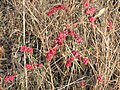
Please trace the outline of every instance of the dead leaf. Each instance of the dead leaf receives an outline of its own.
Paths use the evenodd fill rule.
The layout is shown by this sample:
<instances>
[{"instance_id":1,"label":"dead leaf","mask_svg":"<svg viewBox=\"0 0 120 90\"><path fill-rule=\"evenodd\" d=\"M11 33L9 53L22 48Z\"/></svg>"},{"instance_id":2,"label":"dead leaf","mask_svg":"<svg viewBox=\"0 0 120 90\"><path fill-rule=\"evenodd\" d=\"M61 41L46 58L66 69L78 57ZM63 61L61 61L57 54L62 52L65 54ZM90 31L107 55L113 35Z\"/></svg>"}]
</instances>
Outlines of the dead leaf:
<instances>
[{"instance_id":1,"label":"dead leaf","mask_svg":"<svg viewBox=\"0 0 120 90\"><path fill-rule=\"evenodd\" d=\"M99 11L98 14L95 15L95 17L100 17L108 8L109 7L105 8L104 8Z\"/></svg>"}]
</instances>

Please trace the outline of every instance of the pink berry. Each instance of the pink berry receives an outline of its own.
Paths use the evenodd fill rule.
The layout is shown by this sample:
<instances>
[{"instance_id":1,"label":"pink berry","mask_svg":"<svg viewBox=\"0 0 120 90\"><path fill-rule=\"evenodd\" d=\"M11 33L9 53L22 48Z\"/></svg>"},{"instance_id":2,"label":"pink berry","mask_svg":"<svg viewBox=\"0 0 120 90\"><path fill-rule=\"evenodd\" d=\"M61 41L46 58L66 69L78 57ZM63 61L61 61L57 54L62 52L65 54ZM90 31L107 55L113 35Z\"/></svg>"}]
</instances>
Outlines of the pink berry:
<instances>
[{"instance_id":1,"label":"pink berry","mask_svg":"<svg viewBox=\"0 0 120 90\"><path fill-rule=\"evenodd\" d=\"M20 49L20 52L27 52L27 46L23 45Z\"/></svg>"},{"instance_id":2,"label":"pink berry","mask_svg":"<svg viewBox=\"0 0 120 90\"><path fill-rule=\"evenodd\" d=\"M33 48L28 47L27 50L27 52L32 53L33 53Z\"/></svg>"},{"instance_id":3,"label":"pink berry","mask_svg":"<svg viewBox=\"0 0 120 90\"><path fill-rule=\"evenodd\" d=\"M80 54L77 56L78 60L82 59L81 58L81 55Z\"/></svg>"},{"instance_id":4,"label":"pink berry","mask_svg":"<svg viewBox=\"0 0 120 90\"><path fill-rule=\"evenodd\" d=\"M102 76L98 76L97 79L100 83L102 80Z\"/></svg>"},{"instance_id":5,"label":"pink berry","mask_svg":"<svg viewBox=\"0 0 120 90\"><path fill-rule=\"evenodd\" d=\"M7 82L10 81L9 76L6 76L4 80Z\"/></svg>"},{"instance_id":6,"label":"pink berry","mask_svg":"<svg viewBox=\"0 0 120 90\"><path fill-rule=\"evenodd\" d=\"M77 23L73 23L73 26L76 27L77 25Z\"/></svg>"},{"instance_id":7,"label":"pink berry","mask_svg":"<svg viewBox=\"0 0 120 90\"><path fill-rule=\"evenodd\" d=\"M75 32L71 30L69 33L70 36L74 37Z\"/></svg>"},{"instance_id":8,"label":"pink berry","mask_svg":"<svg viewBox=\"0 0 120 90\"><path fill-rule=\"evenodd\" d=\"M90 6L89 1L87 0L83 2L82 5L85 6Z\"/></svg>"},{"instance_id":9,"label":"pink berry","mask_svg":"<svg viewBox=\"0 0 120 90\"><path fill-rule=\"evenodd\" d=\"M59 36L56 40L55 38L55 44L62 45L63 41L63 38L62 40Z\"/></svg>"},{"instance_id":10,"label":"pink berry","mask_svg":"<svg viewBox=\"0 0 120 90\"><path fill-rule=\"evenodd\" d=\"M79 34L74 34L74 38L78 38L79 36Z\"/></svg>"},{"instance_id":11,"label":"pink berry","mask_svg":"<svg viewBox=\"0 0 120 90\"><path fill-rule=\"evenodd\" d=\"M37 64L32 64L32 65L35 69L37 66Z\"/></svg>"},{"instance_id":12,"label":"pink berry","mask_svg":"<svg viewBox=\"0 0 120 90\"><path fill-rule=\"evenodd\" d=\"M47 53L46 54L46 58L49 62L51 60L53 55L49 52Z\"/></svg>"},{"instance_id":13,"label":"pink berry","mask_svg":"<svg viewBox=\"0 0 120 90\"><path fill-rule=\"evenodd\" d=\"M41 64L38 64L39 69L40 68L44 65L40 63Z\"/></svg>"},{"instance_id":14,"label":"pink berry","mask_svg":"<svg viewBox=\"0 0 120 90\"><path fill-rule=\"evenodd\" d=\"M30 64L26 64L25 67L29 70L33 69L32 65Z\"/></svg>"},{"instance_id":15,"label":"pink berry","mask_svg":"<svg viewBox=\"0 0 120 90\"><path fill-rule=\"evenodd\" d=\"M64 32L59 32L58 37L62 39L66 38L66 34L62 33Z\"/></svg>"},{"instance_id":16,"label":"pink berry","mask_svg":"<svg viewBox=\"0 0 120 90\"><path fill-rule=\"evenodd\" d=\"M16 75L18 74L13 74L14 77L18 76Z\"/></svg>"},{"instance_id":17,"label":"pink berry","mask_svg":"<svg viewBox=\"0 0 120 90\"><path fill-rule=\"evenodd\" d=\"M96 9L92 7L91 8L87 8L85 11L85 14L90 14L94 13Z\"/></svg>"},{"instance_id":18,"label":"pink berry","mask_svg":"<svg viewBox=\"0 0 120 90\"><path fill-rule=\"evenodd\" d=\"M55 49L54 51L52 47L51 49L50 47L49 54L53 55L57 53L56 52Z\"/></svg>"},{"instance_id":19,"label":"pink berry","mask_svg":"<svg viewBox=\"0 0 120 90\"><path fill-rule=\"evenodd\" d=\"M97 19L93 16L89 17L89 22L91 22L91 23L95 21Z\"/></svg>"},{"instance_id":20,"label":"pink berry","mask_svg":"<svg viewBox=\"0 0 120 90\"><path fill-rule=\"evenodd\" d=\"M66 67L70 67L71 66L71 62L69 61L66 62Z\"/></svg>"},{"instance_id":21,"label":"pink berry","mask_svg":"<svg viewBox=\"0 0 120 90\"><path fill-rule=\"evenodd\" d=\"M60 5L60 8L64 10L65 8L65 6L64 5Z\"/></svg>"},{"instance_id":22,"label":"pink berry","mask_svg":"<svg viewBox=\"0 0 120 90\"><path fill-rule=\"evenodd\" d=\"M50 11L46 14L49 16L53 16L51 15L56 11L54 9Z\"/></svg>"},{"instance_id":23,"label":"pink berry","mask_svg":"<svg viewBox=\"0 0 120 90\"><path fill-rule=\"evenodd\" d=\"M77 51L73 50L72 53L76 58L79 54Z\"/></svg>"},{"instance_id":24,"label":"pink berry","mask_svg":"<svg viewBox=\"0 0 120 90\"><path fill-rule=\"evenodd\" d=\"M70 28L70 24L66 24L65 26L67 30L68 29Z\"/></svg>"},{"instance_id":25,"label":"pink berry","mask_svg":"<svg viewBox=\"0 0 120 90\"><path fill-rule=\"evenodd\" d=\"M84 81L81 81L80 84L81 86L85 86L85 85Z\"/></svg>"},{"instance_id":26,"label":"pink berry","mask_svg":"<svg viewBox=\"0 0 120 90\"><path fill-rule=\"evenodd\" d=\"M63 33L67 35L68 34L68 30L66 29L64 29Z\"/></svg>"},{"instance_id":27,"label":"pink berry","mask_svg":"<svg viewBox=\"0 0 120 90\"><path fill-rule=\"evenodd\" d=\"M14 76L6 76L4 80L7 82L9 81L13 81L14 80Z\"/></svg>"},{"instance_id":28,"label":"pink berry","mask_svg":"<svg viewBox=\"0 0 120 90\"><path fill-rule=\"evenodd\" d=\"M110 30L111 30L113 25L112 21L108 21L107 24L107 29Z\"/></svg>"},{"instance_id":29,"label":"pink berry","mask_svg":"<svg viewBox=\"0 0 120 90\"><path fill-rule=\"evenodd\" d=\"M79 37L80 38L77 38L76 42L79 43L83 42L83 39Z\"/></svg>"},{"instance_id":30,"label":"pink berry","mask_svg":"<svg viewBox=\"0 0 120 90\"><path fill-rule=\"evenodd\" d=\"M55 5L55 6L51 8L51 10L46 14L49 16L50 16L56 11L61 9L65 9L65 6L63 5Z\"/></svg>"},{"instance_id":31,"label":"pink berry","mask_svg":"<svg viewBox=\"0 0 120 90\"><path fill-rule=\"evenodd\" d=\"M14 76L9 76L9 80L12 81L14 80Z\"/></svg>"},{"instance_id":32,"label":"pink berry","mask_svg":"<svg viewBox=\"0 0 120 90\"><path fill-rule=\"evenodd\" d=\"M84 60L82 60L84 65L87 65L88 64L88 60L85 56L83 59Z\"/></svg>"},{"instance_id":33,"label":"pink berry","mask_svg":"<svg viewBox=\"0 0 120 90\"><path fill-rule=\"evenodd\" d=\"M75 58L74 56L71 56L70 59L71 63Z\"/></svg>"}]
</instances>

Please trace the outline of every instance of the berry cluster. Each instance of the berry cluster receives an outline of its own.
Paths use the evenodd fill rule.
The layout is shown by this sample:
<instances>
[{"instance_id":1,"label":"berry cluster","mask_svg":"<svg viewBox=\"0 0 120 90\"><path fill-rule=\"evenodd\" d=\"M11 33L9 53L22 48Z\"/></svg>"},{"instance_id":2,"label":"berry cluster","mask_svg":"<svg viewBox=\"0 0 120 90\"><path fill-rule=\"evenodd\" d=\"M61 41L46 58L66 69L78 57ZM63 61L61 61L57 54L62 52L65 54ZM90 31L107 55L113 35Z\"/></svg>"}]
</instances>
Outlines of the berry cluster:
<instances>
[{"instance_id":1,"label":"berry cluster","mask_svg":"<svg viewBox=\"0 0 120 90\"><path fill-rule=\"evenodd\" d=\"M112 21L109 20L107 23L107 29L110 30L113 28L113 25Z\"/></svg>"},{"instance_id":2,"label":"berry cluster","mask_svg":"<svg viewBox=\"0 0 120 90\"><path fill-rule=\"evenodd\" d=\"M90 5L88 0L85 1L81 4L84 6L88 6L88 8L86 8L85 13L86 14L92 14L97 10L93 7L89 7ZM96 19L96 17L94 16L90 16L88 19L91 24L92 22L92 29L94 29L94 31L97 27L96 23L95 25L94 22ZM110 30L111 30L113 25L112 22L113 21L108 21L107 24L107 29Z\"/></svg>"},{"instance_id":3,"label":"berry cluster","mask_svg":"<svg viewBox=\"0 0 120 90\"><path fill-rule=\"evenodd\" d=\"M101 82L102 82L102 76L99 75L97 78L98 81Z\"/></svg>"},{"instance_id":4,"label":"berry cluster","mask_svg":"<svg viewBox=\"0 0 120 90\"><path fill-rule=\"evenodd\" d=\"M33 48L28 47L24 45L20 48L20 52L26 52L33 53Z\"/></svg>"},{"instance_id":5,"label":"berry cluster","mask_svg":"<svg viewBox=\"0 0 120 90\"><path fill-rule=\"evenodd\" d=\"M92 14L97 10L93 7L89 7L85 10L85 14ZM91 16L88 18L89 22L93 23L96 19L96 17L92 16ZM89 2L87 1L89 0L87 0L83 3L83 7L84 6L90 6ZM84 3L85 3L85 4L84 5ZM87 2L87 5L86 4Z\"/></svg>"},{"instance_id":6,"label":"berry cluster","mask_svg":"<svg viewBox=\"0 0 120 90\"><path fill-rule=\"evenodd\" d=\"M24 66L28 69L26 70L32 70L32 69L37 67L40 68L44 65L40 63L41 64L27 64Z\"/></svg>"},{"instance_id":7,"label":"berry cluster","mask_svg":"<svg viewBox=\"0 0 120 90\"><path fill-rule=\"evenodd\" d=\"M83 2L82 5L85 6L90 6L89 1L87 0Z\"/></svg>"},{"instance_id":8,"label":"berry cluster","mask_svg":"<svg viewBox=\"0 0 120 90\"><path fill-rule=\"evenodd\" d=\"M16 74L12 75L10 75L5 77L4 79L6 82L13 81L14 81L14 77L16 77Z\"/></svg>"},{"instance_id":9,"label":"berry cluster","mask_svg":"<svg viewBox=\"0 0 120 90\"><path fill-rule=\"evenodd\" d=\"M62 33L61 31L60 33L59 31L58 36L54 41L56 42L54 42L54 46L51 48L49 50L46 54L46 58L49 62L51 60L54 55L55 55L57 50L59 46L63 44L63 42L67 35L68 37L68 35L71 36L76 39L76 42L79 43L83 42L83 39L77 34L72 30L67 31L69 30L65 28Z\"/></svg>"},{"instance_id":10,"label":"berry cluster","mask_svg":"<svg viewBox=\"0 0 120 90\"><path fill-rule=\"evenodd\" d=\"M56 45L49 49L49 50L46 54L46 58L49 62L51 60L54 55L55 55L58 48L58 44L56 44Z\"/></svg>"},{"instance_id":11,"label":"berry cluster","mask_svg":"<svg viewBox=\"0 0 120 90\"><path fill-rule=\"evenodd\" d=\"M94 13L96 9L92 7L91 8L87 8L85 11L85 14L93 14Z\"/></svg>"},{"instance_id":12,"label":"berry cluster","mask_svg":"<svg viewBox=\"0 0 120 90\"><path fill-rule=\"evenodd\" d=\"M86 65L88 64L88 58L81 56L80 53L78 53L75 49L74 51L73 49L72 54L70 58L67 58L66 63L66 67L70 67L71 65L73 60L77 57L78 60L82 60L83 64Z\"/></svg>"},{"instance_id":13,"label":"berry cluster","mask_svg":"<svg viewBox=\"0 0 120 90\"><path fill-rule=\"evenodd\" d=\"M50 9L50 11L46 14L49 16L50 16L55 12L58 10L64 9L63 10L65 9L65 6L61 4L62 5L56 5Z\"/></svg>"},{"instance_id":14,"label":"berry cluster","mask_svg":"<svg viewBox=\"0 0 120 90\"><path fill-rule=\"evenodd\" d=\"M69 36L73 37L76 41L76 43L82 43L83 41L83 39L78 35L80 34L75 33L75 31L70 29L70 25L66 25L66 28L62 31L58 33L58 37L54 40L54 46L52 46L46 54L46 58L49 62L51 60L56 53L57 49L58 51L59 46L61 46L63 44L64 40L67 36ZM72 63L76 57L79 61L80 59L84 65L87 65L89 61L87 57L82 56L78 51L74 50L71 51L72 55L66 59L66 67L70 67L72 64ZM97 28L97 25L95 24L94 23L96 19L96 17L94 16L92 16L96 10L94 7L90 7L89 0L87 0L83 2L82 5L86 7L88 8L86 8L84 13L88 15L92 15L88 18L88 20L91 24L92 28L95 29ZM49 16L50 16L56 11L61 9L65 9L65 6L63 5L57 5L53 7L52 7L48 13L46 14ZM108 22L107 24L107 28L110 29L112 28L112 22ZM98 81L102 81L102 77L100 76L98 76L97 79ZM76 27L77 25L77 23L75 23L74 22L73 27ZM83 82L81 82L81 86L83 86L86 84Z\"/></svg>"}]
</instances>

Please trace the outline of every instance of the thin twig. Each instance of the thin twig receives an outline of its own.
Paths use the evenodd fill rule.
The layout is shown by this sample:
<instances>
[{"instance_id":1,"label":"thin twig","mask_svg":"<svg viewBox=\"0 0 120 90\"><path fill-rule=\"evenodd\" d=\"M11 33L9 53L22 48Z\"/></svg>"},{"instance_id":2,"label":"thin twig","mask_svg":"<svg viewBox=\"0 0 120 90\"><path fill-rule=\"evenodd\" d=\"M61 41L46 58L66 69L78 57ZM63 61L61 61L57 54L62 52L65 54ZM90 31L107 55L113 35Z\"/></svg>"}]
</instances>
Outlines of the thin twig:
<instances>
[{"instance_id":1,"label":"thin twig","mask_svg":"<svg viewBox=\"0 0 120 90\"><path fill-rule=\"evenodd\" d=\"M52 86L52 90L54 90L54 85L52 72L51 67L49 62L50 71L51 81Z\"/></svg>"},{"instance_id":2,"label":"thin twig","mask_svg":"<svg viewBox=\"0 0 120 90\"><path fill-rule=\"evenodd\" d=\"M80 78L73 82L66 85L61 88L57 89L60 90L61 90L65 88L78 82L81 80L82 80L87 76L83 76L85 77Z\"/></svg>"},{"instance_id":3,"label":"thin twig","mask_svg":"<svg viewBox=\"0 0 120 90\"><path fill-rule=\"evenodd\" d=\"M25 0L23 0L23 43L25 46L25 6L24 8L25 4ZM26 90L28 90L28 86L27 73L27 69L25 68L26 62L26 55L24 51L24 56L23 61L24 59L24 64L25 76L25 82Z\"/></svg>"}]
</instances>

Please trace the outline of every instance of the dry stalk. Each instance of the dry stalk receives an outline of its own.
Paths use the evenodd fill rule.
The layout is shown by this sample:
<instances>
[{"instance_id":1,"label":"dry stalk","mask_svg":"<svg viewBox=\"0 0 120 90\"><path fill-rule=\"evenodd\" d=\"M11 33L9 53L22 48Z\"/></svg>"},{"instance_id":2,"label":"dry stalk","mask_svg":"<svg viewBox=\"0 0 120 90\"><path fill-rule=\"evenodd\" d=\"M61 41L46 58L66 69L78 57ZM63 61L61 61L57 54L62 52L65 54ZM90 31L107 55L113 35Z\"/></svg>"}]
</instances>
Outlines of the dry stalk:
<instances>
[{"instance_id":1,"label":"dry stalk","mask_svg":"<svg viewBox=\"0 0 120 90\"><path fill-rule=\"evenodd\" d=\"M23 43L25 46L25 0L23 0ZM24 56L23 61L24 59L24 64L25 76L25 82L26 90L28 90L28 82L27 73L27 69L25 68L26 62L26 55L24 51Z\"/></svg>"}]
</instances>

